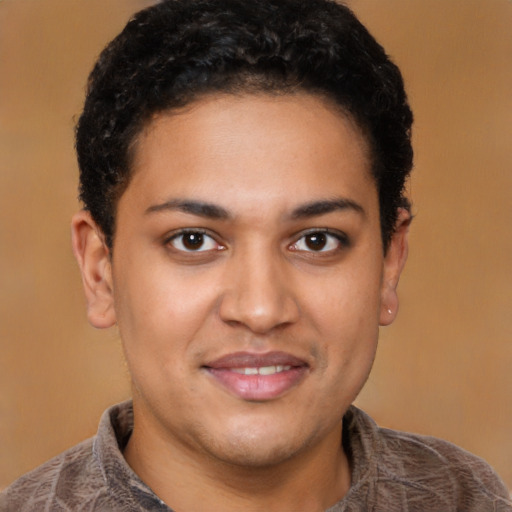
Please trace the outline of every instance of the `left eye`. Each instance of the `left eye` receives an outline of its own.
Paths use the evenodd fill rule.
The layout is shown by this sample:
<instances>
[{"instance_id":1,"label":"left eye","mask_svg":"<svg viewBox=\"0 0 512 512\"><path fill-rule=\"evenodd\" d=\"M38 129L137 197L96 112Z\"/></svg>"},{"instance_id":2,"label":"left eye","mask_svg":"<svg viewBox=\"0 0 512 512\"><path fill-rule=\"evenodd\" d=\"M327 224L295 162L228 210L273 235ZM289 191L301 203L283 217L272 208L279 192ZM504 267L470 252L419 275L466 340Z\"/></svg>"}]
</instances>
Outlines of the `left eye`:
<instances>
[{"instance_id":1,"label":"left eye","mask_svg":"<svg viewBox=\"0 0 512 512\"><path fill-rule=\"evenodd\" d=\"M297 251L320 252L326 252L338 249L343 245L343 241L340 236L334 235L327 232L319 231L317 232L311 232L304 235L295 242L290 248Z\"/></svg>"},{"instance_id":2,"label":"left eye","mask_svg":"<svg viewBox=\"0 0 512 512\"><path fill-rule=\"evenodd\" d=\"M185 232L182 232L175 235L168 241L176 250L187 252L200 252L213 250L221 248L220 246L212 237L205 233L200 231L189 231Z\"/></svg>"}]
</instances>

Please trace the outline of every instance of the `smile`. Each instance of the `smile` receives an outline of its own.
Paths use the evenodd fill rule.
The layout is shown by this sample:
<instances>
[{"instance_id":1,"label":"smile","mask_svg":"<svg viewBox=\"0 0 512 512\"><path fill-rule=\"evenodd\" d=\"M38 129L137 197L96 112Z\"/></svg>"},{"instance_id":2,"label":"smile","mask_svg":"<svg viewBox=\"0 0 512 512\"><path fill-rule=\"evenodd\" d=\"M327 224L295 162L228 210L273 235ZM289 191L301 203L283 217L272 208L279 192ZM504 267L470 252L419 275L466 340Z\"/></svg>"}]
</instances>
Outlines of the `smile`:
<instances>
[{"instance_id":1,"label":"smile","mask_svg":"<svg viewBox=\"0 0 512 512\"><path fill-rule=\"evenodd\" d=\"M284 371L287 371L291 369L290 365L279 365L275 366L255 367L236 368L232 368L231 371L241 374L248 375L272 375L276 373L280 373Z\"/></svg>"},{"instance_id":2,"label":"smile","mask_svg":"<svg viewBox=\"0 0 512 512\"><path fill-rule=\"evenodd\" d=\"M230 394L238 398L249 401L264 401L273 400L282 396L298 385L304 379L310 367L304 360L283 352L272 352L264 354L244 353L229 354L207 364L203 368L212 379L215 384L221 387Z\"/></svg>"}]
</instances>

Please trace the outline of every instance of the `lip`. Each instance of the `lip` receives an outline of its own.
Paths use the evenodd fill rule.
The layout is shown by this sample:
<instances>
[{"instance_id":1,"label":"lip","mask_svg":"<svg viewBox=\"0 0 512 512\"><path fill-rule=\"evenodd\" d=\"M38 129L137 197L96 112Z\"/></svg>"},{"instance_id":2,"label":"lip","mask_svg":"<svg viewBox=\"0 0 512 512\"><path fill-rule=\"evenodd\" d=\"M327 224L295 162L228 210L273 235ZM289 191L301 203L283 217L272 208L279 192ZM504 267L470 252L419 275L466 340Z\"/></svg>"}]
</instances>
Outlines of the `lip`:
<instances>
[{"instance_id":1,"label":"lip","mask_svg":"<svg viewBox=\"0 0 512 512\"><path fill-rule=\"evenodd\" d=\"M299 384L308 372L309 366L305 361L288 353L275 351L262 354L256 353L240 352L229 354L204 365L203 369L219 384L232 395L245 400L254 401L264 401L273 400L280 397ZM274 367L286 367L281 371L267 375L247 375L235 370L243 368L253 368Z\"/></svg>"}]
</instances>

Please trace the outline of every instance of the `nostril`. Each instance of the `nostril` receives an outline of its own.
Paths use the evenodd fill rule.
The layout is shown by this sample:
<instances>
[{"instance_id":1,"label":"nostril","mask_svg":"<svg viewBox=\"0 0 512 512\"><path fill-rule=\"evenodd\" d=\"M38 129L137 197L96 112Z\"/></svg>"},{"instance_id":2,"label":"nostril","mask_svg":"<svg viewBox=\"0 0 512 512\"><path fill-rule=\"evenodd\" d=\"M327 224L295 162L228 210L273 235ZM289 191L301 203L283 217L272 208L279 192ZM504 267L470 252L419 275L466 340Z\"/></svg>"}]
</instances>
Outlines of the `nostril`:
<instances>
[{"instance_id":1,"label":"nostril","mask_svg":"<svg viewBox=\"0 0 512 512\"><path fill-rule=\"evenodd\" d=\"M285 270L278 266L273 254L266 256L253 251L245 251L240 253L237 265L231 267L225 277L226 289L220 300L219 307L219 314L222 321L233 327L242 325L257 334L264 334L277 328L282 328L297 321L299 317L299 309L285 274Z\"/></svg>"}]
</instances>

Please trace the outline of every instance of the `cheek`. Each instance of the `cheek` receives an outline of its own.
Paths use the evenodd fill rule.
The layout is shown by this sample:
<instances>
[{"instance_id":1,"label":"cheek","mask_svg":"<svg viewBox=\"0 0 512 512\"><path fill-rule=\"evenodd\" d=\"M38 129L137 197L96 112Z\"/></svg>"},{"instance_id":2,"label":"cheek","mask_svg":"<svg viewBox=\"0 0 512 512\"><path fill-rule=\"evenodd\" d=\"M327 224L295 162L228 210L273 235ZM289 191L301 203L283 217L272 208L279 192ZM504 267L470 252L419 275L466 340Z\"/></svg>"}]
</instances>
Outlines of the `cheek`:
<instances>
[{"instance_id":1,"label":"cheek","mask_svg":"<svg viewBox=\"0 0 512 512\"><path fill-rule=\"evenodd\" d=\"M159 269L155 266L143 266L142 272L137 272L138 265L127 265L118 272L122 278L116 287L116 276L114 272L115 306L120 334L128 357L132 354L138 358L159 357L162 363L178 353L185 351L198 330L202 329L209 320L209 314L215 302L215 286L204 286L208 281L199 276L192 277L183 275L167 267Z\"/></svg>"},{"instance_id":2,"label":"cheek","mask_svg":"<svg viewBox=\"0 0 512 512\"><path fill-rule=\"evenodd\" d=\"M133 392L145 402L158 406L168 404L170 400L175 404L174 409L178 408L184 398L194 396L193 382L188 378L191 371L198 371L194 366L195 356L200 349L198 345L198 331L203 329L210 320L211 307L215 302L207 291L197 283L155 272L145 272L138 276L133 272L124 273L123 286L118 291L115 302L118 325L125 357L133 385Z\"/></svg>"},{"instance_id":3,"label":"cheek","mask_svg":"<svg viewBox=\"0 0 512 512\"><path fill-rule=\"evenodd\" d=\"M378 337L378 321L380 310L380 266L367 264L346 273L341 272L331 278L328 285L311 294L309 304L311 317L319 334L319 347L326 370L331 373L331 378L341 386L349 386L358 391L366 379L374 359Z\"/></svg>"},{"instance_id":4,"label":"cheek","mask_svg":"<svg viewBox=\"0 0 512 512\"><path fill-rule=\"evenodd\" d=\"M341 270L326 277L325 282L311 280L308 293L302 293L302 297L307 297L307 302L303 307L310 310L318 328L325 333L336 331L342 336L359 337L368 330L375 333L375 328L378 324L380 310L381 280L380 268L376 265L363 265L359 268L351 268L347 271Z\"/></svg>"}]
</instances>

